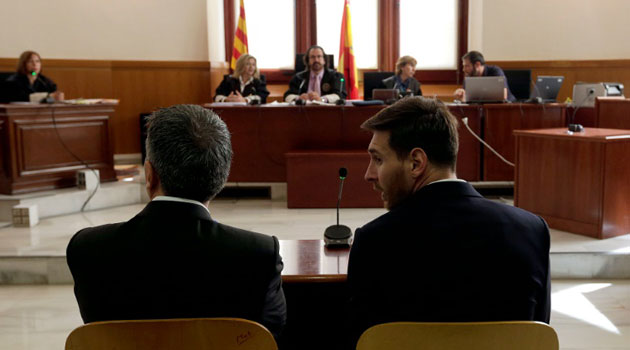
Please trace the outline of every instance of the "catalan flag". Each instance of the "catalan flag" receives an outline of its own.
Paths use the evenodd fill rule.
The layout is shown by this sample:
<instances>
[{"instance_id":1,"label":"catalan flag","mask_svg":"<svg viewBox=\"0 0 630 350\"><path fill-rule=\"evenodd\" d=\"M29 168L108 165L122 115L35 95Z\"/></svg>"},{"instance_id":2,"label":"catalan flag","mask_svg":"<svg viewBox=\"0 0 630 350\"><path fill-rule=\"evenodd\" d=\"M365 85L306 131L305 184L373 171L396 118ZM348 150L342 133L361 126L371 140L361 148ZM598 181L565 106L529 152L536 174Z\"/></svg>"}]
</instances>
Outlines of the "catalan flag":
<instances>
[{"instance_id":1,"label":"catalan flag","mask_svg":"<svg viewBox=\"0 0 630 350\"><path fill-rule=\"evenodd\" d=\"M244 6L244 0L240 0L240 11L239 16L238 25L235 32L235 36L233 44L233 48L231 62L230 66L233 71L236 67L236 62L239 57L243 54L248 53L248 44L247 35L246 20Z\"/></svg>"},{"instance_id":2,"label":"catalan flag","mask_svg":"<svg viewBox=\"0 0 630 350\"><path fill-rule=\"evenodd\" d=\"M349 98L352 99L358 99L359 95L357 71L353 49L352 39L351 20L349 0L345 0L342 20L340 46L338 71L342 73L346 80L346 86Z\"/></svg>"}]
</instances>

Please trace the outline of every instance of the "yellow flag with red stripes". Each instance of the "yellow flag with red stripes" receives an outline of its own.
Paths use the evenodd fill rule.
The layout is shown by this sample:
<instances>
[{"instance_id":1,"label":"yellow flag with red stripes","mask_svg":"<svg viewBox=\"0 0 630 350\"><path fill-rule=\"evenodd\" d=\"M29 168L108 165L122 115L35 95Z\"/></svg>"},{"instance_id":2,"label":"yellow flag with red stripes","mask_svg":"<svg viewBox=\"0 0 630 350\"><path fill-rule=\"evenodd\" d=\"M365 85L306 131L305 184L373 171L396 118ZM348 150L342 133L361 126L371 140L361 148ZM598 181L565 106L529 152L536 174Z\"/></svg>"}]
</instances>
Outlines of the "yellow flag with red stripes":
<instances>
[{"instance_id":1,"label":"yellow flag with red stripes","mask_svg":"<svg viewBox=\"0 0 630 350\"><path fill-rule=\"evenodd\" d=\"M233 71L236 67L236 62L239 57L243 54L248 53L248 46L247 35L246 20L244 6L244 0L240 0L240 10L238 22L238 25L235 32L231 62L230 66Z\"/></svg>"},{"instance_id":2,"label":"yellow flag with red stripes","mask_svg":"<svg viewBox=\"0 0 630 350\"><path fill-rule=\"evenodd\" d=\"M340 72L344 75L346 82L346 87L349 99L359 99L358 76L353 49L351 24L350 5L349 0L345 0L342 20L340 46L338 70Z\"/></svg>"}]
</instances>

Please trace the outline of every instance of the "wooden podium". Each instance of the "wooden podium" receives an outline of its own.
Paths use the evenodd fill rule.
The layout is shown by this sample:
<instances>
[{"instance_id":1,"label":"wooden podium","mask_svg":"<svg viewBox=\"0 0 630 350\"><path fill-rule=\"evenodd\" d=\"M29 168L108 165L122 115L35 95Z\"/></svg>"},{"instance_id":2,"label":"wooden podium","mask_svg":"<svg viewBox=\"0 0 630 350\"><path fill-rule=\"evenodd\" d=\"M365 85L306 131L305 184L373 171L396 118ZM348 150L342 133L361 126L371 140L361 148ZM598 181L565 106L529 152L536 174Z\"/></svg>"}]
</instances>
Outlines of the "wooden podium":
<instances>
[{"instance_id":1,"label":"wooden podium","mask_svg":"<svg viewBox=\"0 0 630 350\"><path fill-rule=\"evenodd\" d=\"M516 139L515 206L525 209L541 216L554 228L601 239L630 233L630 142L630 130L585 128L584 132L569 134L566 128L556 128L525 131L520 129L514 132Z\"/></svg>"},{"instance_id":2,"label":"wooden podium","mask_svg":"<svg viewBox=\"0 0 630 350\"><path fill-rule=\"evenodd\" d=\"M115 105L19 104L0 104L0 156L2 161L0 167L0 194L15 194L75 186L75 171L87 168L85 164L99 170L101 181L112 181L116 179L113 164L113 156L110 141L110 117L114 112Z\"/></svg>"}]
</instances>

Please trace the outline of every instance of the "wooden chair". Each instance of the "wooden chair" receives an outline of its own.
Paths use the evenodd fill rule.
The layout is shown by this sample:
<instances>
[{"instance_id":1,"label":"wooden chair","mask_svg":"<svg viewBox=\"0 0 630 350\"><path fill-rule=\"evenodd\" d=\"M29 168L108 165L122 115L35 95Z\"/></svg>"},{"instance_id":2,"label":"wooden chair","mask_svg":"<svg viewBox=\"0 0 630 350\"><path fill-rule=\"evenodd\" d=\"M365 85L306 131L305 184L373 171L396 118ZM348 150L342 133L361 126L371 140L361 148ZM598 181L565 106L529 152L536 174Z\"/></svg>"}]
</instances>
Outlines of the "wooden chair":
<instances>
[{"instance_id":1,"label":"wooden chair","mask_svg":"<svg viewBox=\"0 0 630 350\"><path fill-rule=\"evenodd\" d=\"M399 322L377 325L370 328L361 335L357 345L357 350L382 350L386 349L407 350L438 350L458 349L475 350L502 350L506 349L517 350L559 350L557 335L552 327L544 323L531 321L511 321L509 322L480 322L458 323L431 323Z\"/></svg>"},{"instance_id":2,"label":"wooden chair","mask_svg":"<svg viewBox=\"0 0 630 350\"><path fill-rule=\"evenodd\" d=\"M230 318L205 318L203 319L184 319L140 320L95 322L81 326L72 331L66 341L65 350L109 350L113 349L122 350L142 350L146 349L157 350L175 349L182 350L190 349L201 350L277 350L277 345L271 333L263 326L255 322L242 319Z\"/></svg>"}]
</instances>

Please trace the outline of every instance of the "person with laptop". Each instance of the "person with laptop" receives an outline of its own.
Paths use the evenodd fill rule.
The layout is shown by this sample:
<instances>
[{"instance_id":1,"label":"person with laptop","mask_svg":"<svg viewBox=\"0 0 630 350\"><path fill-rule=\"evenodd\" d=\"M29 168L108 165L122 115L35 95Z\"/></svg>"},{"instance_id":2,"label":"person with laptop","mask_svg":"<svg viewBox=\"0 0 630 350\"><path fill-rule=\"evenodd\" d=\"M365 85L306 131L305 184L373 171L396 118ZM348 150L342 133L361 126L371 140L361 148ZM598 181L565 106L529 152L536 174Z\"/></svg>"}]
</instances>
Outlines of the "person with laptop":
<instances>
[{"instance_id":1,"label":"person with laptop","mask_svg":"<svg viewBox=\"0 0 630 350\"><path fill-rule=\"evenodd\" d=\"M327 103L335 103L340 99L346 99L346 89L343 74L327 68L327 57L322 47L317 45L312 45L306 52L304 56L304 62L307 69L294 75L289 83L289 88L284 95L285 102L294 102L302 104L308 101L319 101Z\"/></svg>"},{"instance_id":2,"label":"person with laptop","mask_svg":"<svg viewBox=\"0 0 630 350\"><path fill-rule=\"evenodd\" d=\"M441 101L419 97L408 97L382 110L362 124L361 128L373 133L368 149L370 160L364 177L380 194L387 212L356 230L348 261L347 279L350 296L350 335L354 343L363 331L376 324L400 321L423 322L454 322L520 320L534 320L548 323L550 319L549 229L542 218L519 208L483 198L468 182L457 178L456 169L458 146L458 122Z\"/></svg>"},{"instance_id":3,"label":"person with laptop","mask_svg":"<svg viewBox=\"0 0 630 350\"><path fill-rule=\"evenodd\" d=\"M399 58L396 64L396 74L386 79L382 80L382 87L388 89L397 89L403 95L422 96L421 85L414 77L415 69L417 62L415 58L407 55Z\"/></svg>"},{"instance_id":4,"label":"person with laptop","mask_svg":"<svg viewBox=\"0 0 630 350\"><path fill-rule=\"evenodd\" d=\"M462 58L463 70L466 77L496 77L500 76L505 77L503 70L499 66L485 64L485 60L482 54L477 51L468 51ZM504 79L504 99L511 102L517 101L515 97L510 90L508 85L507 78ZM454 99L462 101L466 101L465 84L464 87L456 89L454 93Z\"/></svg>"}]
</instances>

